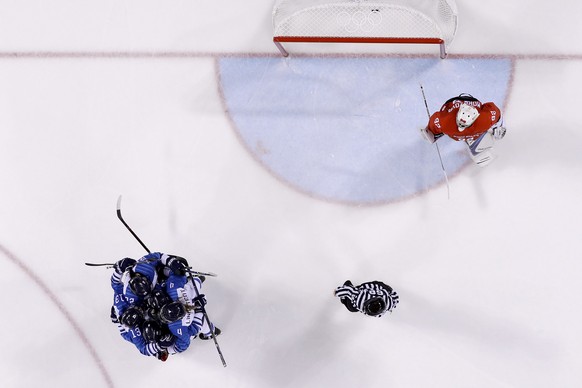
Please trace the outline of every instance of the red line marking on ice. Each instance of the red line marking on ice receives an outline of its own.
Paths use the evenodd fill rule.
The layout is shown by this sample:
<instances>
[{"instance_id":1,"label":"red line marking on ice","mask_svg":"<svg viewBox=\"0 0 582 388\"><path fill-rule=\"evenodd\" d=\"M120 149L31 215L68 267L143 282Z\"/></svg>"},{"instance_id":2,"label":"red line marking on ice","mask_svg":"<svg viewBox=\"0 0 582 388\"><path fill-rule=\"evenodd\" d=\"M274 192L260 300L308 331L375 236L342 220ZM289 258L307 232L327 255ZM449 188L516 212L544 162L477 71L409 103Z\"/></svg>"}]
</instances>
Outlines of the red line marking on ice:
<instances>
[{"instance_id":1,"label":"red line marking on ice","mask_svg":"<svg viewBox=\"0 0 582 388\"><path fill-rule=\"evenodd\" d=\"M0 52L0 59L180 59L203 58L232 57L282 57L278 52L246 52L242 53L224 52L167 51L8 51ZM447 58L454 59L481 58L524 60L582 60L582 54L461 54L449 53ZM289 58L296 57L395 57L418 58L439 58L434 54L406 54L388 53L384 54L332 53L328 54L324 53L309 54L303 53L291 54Z\"/></svg>"},{"instance_id":2,"label":"red line marking on ice","mask_svg":"<svg viewBox=\"0 0 582 388\"><path fill-rule=\"evenodd\" d=\"M88 350L101 373L108 387L114 387L113 382L102 361L86 335L67 309L59 299L31 268L2 245L0 243L0 250L9 260L23 271L43 292L56 306L61 313L73 328L83 344Z\"/></svg>"}]
</instances>

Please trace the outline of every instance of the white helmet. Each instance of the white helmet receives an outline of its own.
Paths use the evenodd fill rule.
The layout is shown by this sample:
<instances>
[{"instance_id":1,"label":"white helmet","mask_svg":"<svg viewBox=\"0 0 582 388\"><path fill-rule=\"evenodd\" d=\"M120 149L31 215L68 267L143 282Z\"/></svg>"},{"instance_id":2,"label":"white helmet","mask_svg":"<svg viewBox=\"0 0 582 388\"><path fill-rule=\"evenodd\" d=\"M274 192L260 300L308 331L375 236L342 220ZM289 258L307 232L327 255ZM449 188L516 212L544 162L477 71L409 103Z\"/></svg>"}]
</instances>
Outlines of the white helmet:
<instances>
[{"instance_id":1,"label":"white helmet","mask_svg":"<svg viewBox=\"0 0 582 388\"><path fill-rule=\"evenodd\" d=\"M476 108L470 105L466 104L461 104L457 114L456 121L459 131L462 132L466 128L472 125L475 121L479 115L479 113Z\"/></svg>"}]
</instances>

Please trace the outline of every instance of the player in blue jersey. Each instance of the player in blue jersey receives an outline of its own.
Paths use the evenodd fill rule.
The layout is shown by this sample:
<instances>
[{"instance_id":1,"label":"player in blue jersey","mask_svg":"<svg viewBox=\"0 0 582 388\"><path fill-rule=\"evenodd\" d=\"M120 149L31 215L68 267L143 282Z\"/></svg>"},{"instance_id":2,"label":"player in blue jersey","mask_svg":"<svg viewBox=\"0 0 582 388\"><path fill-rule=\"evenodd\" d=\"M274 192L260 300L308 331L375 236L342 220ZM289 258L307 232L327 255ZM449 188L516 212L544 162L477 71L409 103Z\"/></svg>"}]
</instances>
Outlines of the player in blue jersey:
<instances>
[{"instance_id":1,"label":"player in blue jersey","mask_svg":"<svg viewBox=\"0 0 582 388\"><path fill-rule=\"evenodd\" d=\"M176 260L176 257L168 255L158 252L154 252L144 256L137 261L130 258L124 258L115 263L113 267L114 271L111 278L111 285L114 291L114 307L116 311L116 315L120 316L127 307L134 304L141 305L151 292L158 287L164 287L163 282L171 270L170 265L177 268L182 268L181 264L176 264L181 260Z\"/></svg>"},{"instance_id":2,"label":"player in blue jersey","mask_svg":"<svg viewBox=\"0 0 582 388\"><path fill-rule=\"evenodd\" d=\"M153 291L160 288L158 271L163 272L164 266L161 262L162 254L157 252L144 256L137 261L130 258L124 258L114 264L114 269L111 279L111 286L114 291L114 301L111 312L111 319L117 326L122 337L136 346L141 353L147 356L155 356L164 361L168 358L166 348L173 344L174 337L168 332L160 344L161 335L157 338L144 336L144 329L143 325L147 325L149 333L158 333L153 329L153 325L159 325L144 314L144 310L147 306L147 298Z\"/></svg>"},{"instance_id":3,"label":"player in blue jersey","mask_svg":"<svg viewBox=\"0 0 582 388\"><path fill-rule=\"evenodd\" d=\"M126 297L135 299L136 300L142 300L146 298L159 282L159 273L163 272L164 264L162 261L163 254L158 252L154 252L140 258L133 266L129 266L123 273L121 277L121 281L123 284L123 292Z\"/></svg>"},{"instance_id":4,"label":"player in blue jersey","mask_svg":"<svg viewBox=\"0 0 582 388\"><path fill-rule=\"evenodd\" d=\"M124 284L122 281L122 277L126 271L135 266L136 262L134 259L129 258L125 258L116 262L113 267L114 271L111 277L111 286L114 291L114 298L111 315L117 317L118 317L131 305L135 304L137 300L134 296L127 297L124 293Z\"/></svg>"},{"instance_id":5,"label":"player in blue jersey","mask_svg":"<svg viewBox=\"0 0 582 388\"><path fill-rule=\"evenodd\" d=\"M399 302L399 298L397 294L390 286L378 281L365 282L355 287L349 279L341 286L336 288L334 295L340 298L340 302L351 312L360 312L366 315L380 317L387 312L391 312Z\"/></svg>"},{"instance_id":6,"label":"player in blue jersey","mask_svg":"<svg viewBox=\"0 0 582 388\"><path fill-rule=\"evenodd\" d=\"M114 304L112 308L111 317L118 327L123 338L133 343L143 355L159 357L163 362L168 358L168 351L172 354L183 352L189 347L191 339L198 335L202 339L210 339L212 330L215 336L220 334L220 330L207 321L203 310L206 303L204 296L200 294L201 286L204 277L193 277L189 280L189 267L185 258L156 252L142 257L138 261L128 258L123 259L114 264L114 272L111 278L111 285L114 291ZM147 332L163 334L148 336ZM148 331L145 330L143 325L147 325ZM154 330L157 326L161 330Z\"/></svg>"},{"instance_id":7,"label":"player in blue jersey","mask_svg":"<svg viewBox=\"0 0 582 388\"><path fill-rule=\"evenodd\" d=\"M166 281L165 286L165 290L172 302L165 305L159 310L159 317L160 321L167 325L169 330L176 338L173 346L168 349L171 354L185 351L189 346L192 338L194 338L198 335L200 339L204 340L212 338L212 333L217 336L222 332L206 319L204 312L204 307L206 303L205 297L201 292L203 278L191 276L191 277L172 272Z\"/></svg>"},{"instance_id":8,"label":"player in blue jersey","mask_svg":"<svg viewBox=\"0 0 582 388\"><path fill-rule=\"evenodd\" d=\"M166 361L168 357L168 353L167 348L174 344L175 338L170 334L168 330L161 325L156 321L147 316L140 307L130 305L118 319L115 315L113 309L111 317L113 323L117 324L120 335L126 340L134 344L143 355L155 357L162 361Z\"/></svg>"}]
</instances>

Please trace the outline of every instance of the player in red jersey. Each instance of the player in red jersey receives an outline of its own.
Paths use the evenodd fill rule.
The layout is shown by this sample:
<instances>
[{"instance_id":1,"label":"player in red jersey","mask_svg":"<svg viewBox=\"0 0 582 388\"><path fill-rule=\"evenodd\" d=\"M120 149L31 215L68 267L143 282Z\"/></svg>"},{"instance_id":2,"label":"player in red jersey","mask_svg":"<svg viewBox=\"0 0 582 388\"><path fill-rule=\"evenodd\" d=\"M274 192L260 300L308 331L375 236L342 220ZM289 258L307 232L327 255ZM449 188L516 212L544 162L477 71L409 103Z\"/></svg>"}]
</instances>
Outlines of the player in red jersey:
<instances>
[{"instance_id":1,"label":"player in red jersey","mask_svg":"<svg viewBox=\"0 0 582 388\"><path fill-rule=\"evenodd\" d=\"M425 139L433 143L444 134L457 141L464 141L469 148L471 157L476 164L484 166L493 160L494 156L491 152L494 142L501 139L505 136L506 130L503 126L503 122L500 109L492 102L481 103L479 100L468 94L462 94L446 101L441 108L430 117L427 127L421 129L421 133Z\"/></svg>"}]
</instances>

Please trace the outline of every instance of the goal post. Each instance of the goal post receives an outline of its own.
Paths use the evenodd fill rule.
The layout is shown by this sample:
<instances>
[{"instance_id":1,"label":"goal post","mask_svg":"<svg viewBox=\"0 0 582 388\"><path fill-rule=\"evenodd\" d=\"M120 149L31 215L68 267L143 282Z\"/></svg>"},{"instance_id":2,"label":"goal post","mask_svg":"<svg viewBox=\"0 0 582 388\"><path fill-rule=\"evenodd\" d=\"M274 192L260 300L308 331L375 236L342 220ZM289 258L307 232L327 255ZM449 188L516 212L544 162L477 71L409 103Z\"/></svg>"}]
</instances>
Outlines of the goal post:
<instances>
[{"instance_id":1,"label":"goal post","mask_svg":"<svg viewBox=\"0 0 582 388\"><path fill-rule=\"evenodd\" d=\"M283 56L289 56L282 43L290 42L301 43L311 42L326 43L395 43L418 44L440 44L440 57L445 58L447 54L447 49L454 37L457 29L457 8L454 0L276 0L273 10L273 26L274 30L273 41Z\"/></svg>"}]
</instances>

